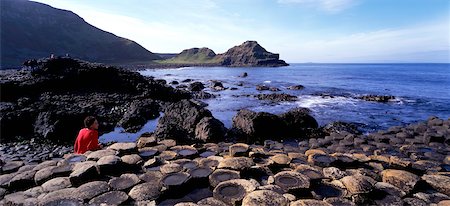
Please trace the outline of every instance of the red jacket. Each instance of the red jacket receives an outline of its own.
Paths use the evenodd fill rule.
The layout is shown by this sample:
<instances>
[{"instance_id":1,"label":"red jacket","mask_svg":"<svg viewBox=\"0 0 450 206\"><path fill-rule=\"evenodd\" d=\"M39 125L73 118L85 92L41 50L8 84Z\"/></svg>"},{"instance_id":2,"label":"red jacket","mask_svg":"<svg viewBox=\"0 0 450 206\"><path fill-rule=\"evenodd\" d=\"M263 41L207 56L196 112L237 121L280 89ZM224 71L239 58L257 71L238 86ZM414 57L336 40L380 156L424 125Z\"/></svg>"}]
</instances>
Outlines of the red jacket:
<instances>
[{"instance_id":1,"label":"red jacket","mask_svg":"<svg viewBox=\"0 0 450 206\"><path fill-rule=\"evenodd\" d=\"M95 150L100 149L100 146L98 140L98 132L97 130L93 130L86 128L84 128L80 130L74 145L74 152L77 154L82 154L90 150Z\"/></svg>"}]
</instances>

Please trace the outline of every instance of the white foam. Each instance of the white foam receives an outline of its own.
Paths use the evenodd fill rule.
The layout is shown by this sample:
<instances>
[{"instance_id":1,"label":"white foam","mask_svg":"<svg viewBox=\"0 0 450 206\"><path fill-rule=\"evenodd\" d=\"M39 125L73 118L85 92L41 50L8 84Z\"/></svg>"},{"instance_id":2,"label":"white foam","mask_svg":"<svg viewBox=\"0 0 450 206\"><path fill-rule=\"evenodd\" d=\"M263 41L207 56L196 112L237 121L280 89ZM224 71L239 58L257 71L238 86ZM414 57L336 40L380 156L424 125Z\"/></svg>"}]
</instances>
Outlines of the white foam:
<instances>
[{"instance_id":1,"label":"white foam","mask_svg":"<svg viewBox=\"0 0 450 206\"><path fill-rule=\"evenodd\" d=\"M267 83L269 84L273 81L268 80L264 81L264 83Z\"/></svg>"},{"instance_id":2,"label":"white foam","mask_svg":"<svg viewBox=\"0 0 450 206\"><path fill-rule=\"evenodd\" d=\"M320 107L327 107L335 105L349 105L356 106L358 101L358 100L348 97L336 97L330 98L332 97L326 97L309 95L305 95L303 96L299 96L299 100L296 102L298 106L303 107L309 108Z\"/></svg>"}]
</instances>

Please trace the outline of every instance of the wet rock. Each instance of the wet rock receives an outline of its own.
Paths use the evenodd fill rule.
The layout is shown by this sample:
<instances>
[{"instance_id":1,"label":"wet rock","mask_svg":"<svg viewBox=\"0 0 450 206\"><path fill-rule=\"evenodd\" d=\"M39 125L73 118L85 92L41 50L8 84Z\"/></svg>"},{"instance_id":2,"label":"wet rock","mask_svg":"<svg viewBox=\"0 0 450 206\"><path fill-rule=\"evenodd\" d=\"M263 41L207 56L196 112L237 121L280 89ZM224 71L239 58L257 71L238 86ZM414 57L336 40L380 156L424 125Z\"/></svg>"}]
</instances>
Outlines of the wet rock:
<instances>
[{"instance_id":1,"label":"wet rock","mask_svg":"<svg viewBox=\"0 0 450 206\"><path fill-rule=\"evenodd\" d=\"M190 176L190 174L188 173L182 172L179 172L175 173L170 173L163 176L161 180L162 184L167 188L171 189L175 188L179 188L189 180Z\"/></svg>"},{"instance_id":2,"label":"wet rock","mask_svg":"<svg viewBox=\"0 0 450 206\"><path fill-rule=\"evenodd\" d=\"M302 85L294 85L287 87L287 89L292 90L300 90L304 89L304 86Z\"/></svg>"},{"instance_id":3,"label":"wet rock","mask_svg":"<svg viewBox=\"0 0 450 206\"><path fill-rule=\"evenodd\" d=\"M76 193L73 194L79 199L87 200L91 199L96 196L97 196L106 192L110 190L108 183L101 181L92 181L94 182L89 182L82 185L77 188Z\"/></svg>"},{"instance_id":4,"label":"wet rock","mask_svg":"<svg viewBox=\"0 0 450 206\"><path fill-rule=\"evenodd\" d=\"M256 88L256 90L260 91L269 90L270 88L268 86L264 85L257 85Z\"/></svg>"},{"instance_id":5,"label":"wet rock","mask_svg":"<svg viewBox=\"0 0 450 206\"><path fill-rule=\"evenodd\" d=\"M127 201L129 197L125 192L119 191L111 191L100 195L90 200L89 203L91 205L100 205L104 204L109 205L120 205Z\"/></svg>"},{"instance_id":6,"label":"wet rock","mask_svg":"<svg viewBox=\"0 0 450 206\"><path fill-rule=\"evenodd\" d=\"M233 118L233 127L246 138L247 142L262 142L267 139L279 139L283 136L285 129L285 125L283 121L277 116L269 113L263 112L255 112L248 110L243 109L238 112Z\"/></svg>"},{"instance_id":7,"label":"wet rock","mask_svg":"<svg viewBox=\"0 0 450 206\"><path fill-rule=\"evenodd\" d=\"M179 146L175 146L170 149L176 152L177 156L181 157L182 158L192 158L198 155L198 151L195 147L186 145L181 145Z\"/></svg>"},{"instance_id":8,"label":"wet rock","mask_svg":"<svg viewBox=\"0 0 450 206\"><path fill-rule=\"evenodd\" d=\"M357 194L368 193L373 190L374 184L375 186L376 181L369 177L361 175L351 175L353 176L348 176L344 177L340 180L351 194Z\"/></svg>"},{"instance_id":9,"label":"wet rock","mask_svg":"<svg viewBox=\"0 0 450 206\"><path fill-rule=\"evenodd\" d=\"M242 202L242 206L269 206L274 205L281 206L285 206L289 205L289 201L282 195L276 192L268 190L256 190L246 195Z\"/></svg>"},{"instance_id":10,"label":"wet rock","mask_svg":"<svg viewBox=\"0 0 450 206\"><path fill-rule=\"evenodd\" d=\"M68 177L59 177L46 181L48 182L43 183L42 186L43 191L48 192L46 193L51 192L62 189L71 187L72 185Z\"/></svg>"},{"instance_id":11,"label":"wet rock","mask_svg":"<svg viewBox=\"0 0 450 206\"><path fill-rule=\"evenodd\" d=\"M245 157L231 157L233 158L228 158L221 160L218 166L219 169L229 169L241 171L247 169L248 169L255 164L251 158Z\"/></svg>"},{"instance_id":12,"label":"wet rock","mask_svg":"<svg viewBox=\"0 0 450 206\"><path fill-rule=\"evenodd\" d=\"M140 182L141 181L137 175L135 174L123 174L119 177L115 177L109 180L108 184L112 190L126 190L134 186Z\"/></svg>"},{"instance_id":13,"label":"wet rock","mask_svg":"<svg viewBox=\"0 0 450 206\"><path fill-rule=\"evenodd\" d=\"M244 78L248 76L248 73L246 72L244 72L240 75L238 76Z\"/></svg>"},{"instance_id":14,"label":"wet rock","mask_svg":"<svg viewBox=\"0 0 450 206\"><path fill-rule=\"evenodd\" d=\"M390 96L374 95L364 95L366 96L361 96L357 98L360 99L367 101L372 101L385 103L396 99L395 98L394 96Z\"/></svg>"},{"instance_id":15,"label":"wet rock","mask_svg":"<svg viewBox=\"0 0 450 206\"><path fill-rule=\"evenodd\" d=\"M143 100L134 100L127 108L121 120L119 120L118 125L124 128L126 132L136 132L146 124L148 120L154 119L158 117L160 109L158 103L150 99Z\"/></svg>"},{"instance_id":16,"label":"wet rock","mask_svg":"<svg viewBox=\"0 0 450 206\"><path fill-rule=\"evenodd\" d=\"M224 202L232 205L236 205L238 203L242 201L245 196L256 189L255 185L249 181L244 179L235 179L231 180L228 180L220 183L214 188L213 193L214 198L216 198L223 201Z\"/></svg>"},{"instance_id":17,"label":"wet rock","mask_svg":"<svg viewBox=\"0 0 450 206\"><path fill-rule=\"evenodd\" d=\"M344 197L347 195L347 191L346 191L344 186L338 181L334 181L330 182L326 181L322 181L314 185L312 189L313 189L312 194L315 199L323 199L333 197Z\"/></svg>"},{"instance_id":18,"label":"wet rock","mask_svg":"<svg viewBox=\"0 0 450 206\"><path fill-rule=\"evenodd\" d=\"M409 193L414 187L419 179L420 178L416 175L406 171L401 170L397 170L389 169L388 170L384 170L382 173L382 178L383 182L386 182L391 184L397 187L406 193Z\"/></svg>"},{"instance_id":19,"label":"wet rock","mask_svg":"<svg viewBox=\"0 0 450 206\"><path fill-rule=\"evenodd\" d=\"M221 182L222 182L233 179L239 179L240 177L240 173L237 171L225 169L216 169L209 177L210 186L215 187Z\"/></svg>"},{"instance_id":20,"label":"wet rock","mask_svg":"<svg viewBox=\"0 0 450 206\"><path fill-rule=\"evenodd\" d=\"M191 82L193 83L189 84L189 90L194 91L200 91L204 89L205 87L203 83L199 82Z\"/></svg>"},{"instance_id":21,"label":"wet rock","mask_svg":"<svg viewBox=\"0 0 450 206\"><path fill-rule=\"evenodd\" d=\"M450 196L450 178L449 176L439 175L423 175L422 178L425 182L438 191L447 195Z\"/></svg>"},{"instance_id":22,"label":"wet rock","mask_svg":"<svg viewBox=\"0 0 450 206\"><path fill-rule=\"evenodd\" d=\"M297 100L297 96L295 96L283 93L274 93L270 94L260 94L256 95L256 98L259 100L265 100L275 102L295 101ZM273 91L274 88L269 88ZM274 91L278 91L280 90L276 90Z\"/></svg>"},{"instance_id":23,"label":"wet rock","mask_svg":"<svg viewBox=\"0 0 450 206\"><path fill-rule=\"evenodd\" d=\"M217 91L221 91L227 89L223 86L222 82L218 81L213 81L212 80L211 85L210 87L214 90Z\"/></svg>"},{"instance_id":24,"label":"wet rock","mask_svg":"<svg viewBox=\"0 0 450 206\"><path fill-rule=\"evenodd\" d=\"M196 126L195 129L195 138L205 142L217 142L223 140L227 130L222 122L212 117L203 117Z\"/></svg>"}]
</instances>

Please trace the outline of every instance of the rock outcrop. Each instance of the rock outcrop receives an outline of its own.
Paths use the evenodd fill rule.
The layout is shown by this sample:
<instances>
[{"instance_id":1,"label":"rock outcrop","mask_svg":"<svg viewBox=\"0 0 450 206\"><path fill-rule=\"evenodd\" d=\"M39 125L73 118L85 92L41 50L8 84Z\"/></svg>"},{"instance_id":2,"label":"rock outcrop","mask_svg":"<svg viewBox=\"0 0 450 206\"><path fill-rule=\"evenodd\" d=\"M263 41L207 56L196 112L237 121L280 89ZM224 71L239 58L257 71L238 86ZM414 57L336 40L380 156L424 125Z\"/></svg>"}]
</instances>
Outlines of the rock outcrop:
<instances>
[{"instance_id":1,"label":"rock outcrop","mask_svg":"<svg viewBox=\"0 0 450 206\"><path fill-rule=\"evenodd\" d=\"M129 131L135 131L144 125L148 119L159 117L159 103L175 101L190 97L190 93L174 89L159 82L136 73L112 67L89 63L69 58L56 58L37 61L33 68L0 74L1 99L0 104L0 120L2 135L0 141L5 142L21 138L28 139L34 136L38 136L42 139L63 142L73 142L79 129L83 127L82 123L84 118L89 115L97 116L102 127L101 131L107 132L112 130L117 124Z\"/></svg>"}]
</instances>

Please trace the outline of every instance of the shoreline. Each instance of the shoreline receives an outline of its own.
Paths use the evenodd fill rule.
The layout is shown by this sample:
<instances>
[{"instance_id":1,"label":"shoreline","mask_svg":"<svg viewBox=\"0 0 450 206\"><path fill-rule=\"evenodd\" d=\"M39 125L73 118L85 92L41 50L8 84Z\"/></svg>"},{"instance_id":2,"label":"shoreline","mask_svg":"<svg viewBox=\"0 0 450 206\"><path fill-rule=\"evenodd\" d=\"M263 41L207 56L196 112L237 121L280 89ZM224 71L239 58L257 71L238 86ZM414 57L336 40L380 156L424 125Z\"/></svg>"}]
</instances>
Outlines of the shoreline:
<instances>
[{"instance_id":1,"label":"shoreline","mask_svg":"<svg viewBox=\"0 0 450 206\"><path fill-rule=\"evenodd\" d=\"M2 172L0 179L0 203L6 204L31 203L47 204L59 202L70 203L96 203L106 198L114 200L113 204L137 205L142 204L174 204L178 202L205 203L252 203L257 196L265 201L281 201L280 205L294 204L336 204L341 203L345 205L362 204L404 204L408 205L427 204L446 204L450 194L450 152L450 119L444 120L432 117L427 120L404 126L398 126L366 135L357 135L344 131L336 131L325 137L299 141L296 146L266 139L263 144L249 144L227 142L181 145L172 140L158 140L152 136L143 136L134 143L118 143L105 147L101 150L80 155L72 155L70 146L57 149L61 155L43 159L44 161L21 162L18 157L4 159L5 144L0 145ZM221 172L241 174L217 185L215 178ZM218 188L229 187L243 193L237 200ZM26 145L16 145L12 152L25 150ZM241 190L231 185L238 185L253 189ZM177 179L176 184L169 182L168 177ZM258 196L259 193L266 193L265 197ZM299 181L294 185L290 185L295 180ZM286 183L283 178L291 179ZM86 196L85 188L90 194ZM25 158L30 155L24 152ZM94 190L89 187L101 188Z\"/></svg>"}]
</instances>

